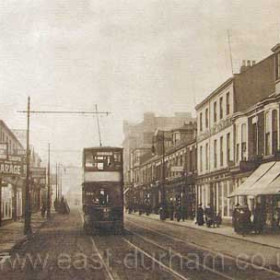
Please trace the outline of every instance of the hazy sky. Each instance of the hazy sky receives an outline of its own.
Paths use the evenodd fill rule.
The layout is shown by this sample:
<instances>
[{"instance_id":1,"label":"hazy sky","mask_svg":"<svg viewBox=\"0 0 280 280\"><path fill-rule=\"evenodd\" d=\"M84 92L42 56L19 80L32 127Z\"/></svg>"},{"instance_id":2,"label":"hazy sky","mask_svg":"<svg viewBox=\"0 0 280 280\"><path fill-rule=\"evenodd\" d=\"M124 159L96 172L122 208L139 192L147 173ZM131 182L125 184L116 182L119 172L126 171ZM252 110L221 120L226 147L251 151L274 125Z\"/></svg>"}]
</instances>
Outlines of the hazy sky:
<instances>
[{"instance_id":1,"label":"hazy sky","mask_svg":"<svg viewBox=\"0 0 280 280\"><path fill-rule=\"evenodd\" d=\"M32 109L87 110L92 110L97 102L100 110L111 111L111 116L100 118L104 145L120 145L123 139L122 128L122 120L140 121L144 111L153 111L160 115L170 115L177 111L194 111L194 106L231 75L231 67L227 31L230 31L234 71L237 72L243 59L260 60L271 53L271 48L280 40L280 0L274 0L202 0L140 0L19 0L0 0L0 89L1 105L0 116L11 128L26 128L26 117L16 112L26 108L27 96L30 95ZM31 121L31 140L40 154L44 159L48 141L54 150L80 150L84 147L98 145L96 121L92 117L46 116L33 115ZM52 160L79 165L79 153L58 153L52 152Z\"/></svg>"}]
</instances>

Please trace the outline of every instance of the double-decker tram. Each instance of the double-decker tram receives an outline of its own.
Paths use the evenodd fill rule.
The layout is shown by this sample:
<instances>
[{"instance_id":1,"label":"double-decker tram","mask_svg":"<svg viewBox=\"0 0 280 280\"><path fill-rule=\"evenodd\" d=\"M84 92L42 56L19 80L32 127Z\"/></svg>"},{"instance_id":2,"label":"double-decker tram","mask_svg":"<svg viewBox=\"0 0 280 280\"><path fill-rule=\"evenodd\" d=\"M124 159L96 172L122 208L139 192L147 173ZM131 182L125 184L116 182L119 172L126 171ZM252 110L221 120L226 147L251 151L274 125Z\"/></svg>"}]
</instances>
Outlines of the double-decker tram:
<instances>
[{"instance_id":1,"label":"double-decker tram","mask_svg":"<svg viewBox=\"0 0 280 280\"><path fill-rule=\"evenodd\" d=\"M82 198L84 217L84 228L86 232L95 234L97 230L102 229L107 230L115 234L121 234L123 231L123 168L123 149L116 147L95 147L91 148L85 148L83 151L83 181Z\"/></svg>"}]
</instances>

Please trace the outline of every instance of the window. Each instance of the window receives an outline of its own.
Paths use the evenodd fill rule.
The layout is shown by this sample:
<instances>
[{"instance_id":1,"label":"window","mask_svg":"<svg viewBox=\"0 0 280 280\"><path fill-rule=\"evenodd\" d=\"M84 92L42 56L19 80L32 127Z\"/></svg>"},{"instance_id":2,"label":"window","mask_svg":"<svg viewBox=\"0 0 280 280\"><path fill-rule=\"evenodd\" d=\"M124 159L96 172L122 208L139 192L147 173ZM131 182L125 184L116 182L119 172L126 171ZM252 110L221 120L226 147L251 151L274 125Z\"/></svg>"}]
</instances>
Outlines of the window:
<instances>
[{"instance_id":1,"label":"window","mask_svg":"<svg viewBox=\"0 0 280 280\"><path fill-rule=\"evenodd\" d=\"M213 110L214 114L214 124L217 120L217 104L215 101L214 103L213 107L214 106Z\"/></svg>"},{"instance_id":2,"label":"window","mask_svg":"<svg viewBox=\"0 0 280 280\"><path fill-rule=\"evenodd\" d=\"M203 119L202 121L203 115L201 111L200 116L200 131L202 131L203 127L202 128L202 123Z\"/></svg>"},{"instance_id":3,"label":"window","mask_svg":"<svg viewBox=\"0 0 280 280\"><path fill-rule=\"evenodd\" d=\"M275 153L278 149L278 115L277 117L278 113L277 110L274 109L272 112L272 153Z\"/></svg>"},{"instance_id":4,"label":"window","mask_svg":"<svg viewBox=\"0 0 280 280\"><path fill-rule=\"evenodd\" d=\"M206 165L206 170L208 170L209 159L208 155L209 151L209 145L210 144L206 143L205 150Z\"/></svg>"},{"instance_id":5,"label":"window","mask_svg":"<svg viewBox=\"0 0 280 280\"><path fill-rule=\"evenodd\" d=\"M189 155L189 171L192 172L193 170L193 152L194 151L190 150Z\"/></svg>"},{"instance_id":6,"label":"window","mask_svg":"<svg viewBox=\"0 0 280 280\"><path fill-rule=\"evenodd\" d=\"M224 163L223 158L223 136L221 136L220 139L220 166L223 166L223 161Z\"/></svg>"},{"instance_id":7,"label":"window","mask_svg":"<svg viewBox=\"0 0 280 280\"><path fill-rule=\"evenodd\" d=\"M226 97L226 114L229 115L230 113L230 94L231 93L227 92Z\"/></svg>"},{"instance_id":8,"label":"window","mask_svg":"<svg viewBox=\"0 0 280 280\"><path fill-rule=\"evenodd\" d=\"M220 105L219 103L220 109L220 119L223 119L223 97L220 97Z\"/></svg>"},{"instance_id":9,"label":"window","mask_svg":"<svg viewBox=\"0 0 280 280\"><path fill-rule=\"evenodd\" d=\"M246 160L246 141L247 143L246 138L246 124L242 124L241 127L241 160Z\"/></svg>"},{"instance_id":10,"label":"window","mask_svg":"<svg viewBox=\"0 0 280 280\"><path fill-rule=\"evenodd\" d=\"M258 131L257 128L257 123L253 123L252 126L252 152L253 156L256 156L257 154L257 140L258 142L257 131Z\"/></svg>"},{"instance_id":11,"label":"window","mask_svg":"<svg viewBox=\"0 0 280 280\"><path fill-rule=\"evenodd\" d=\"M214 168L218 167L217 166L217 140L214 140Z\"/></svg>"},{"instance_id":12,"label":"window","mask_svg":"<svg viewBox=\"0 0 280 280\"><path fill-rule=\"evenodd\" d=\"M271 153L270 140L271 140L270 131L270 120L268 111L265 115L265 154L268 155Z\"/></svg>"},{"instance_id":13,"label":"window","mask_svg":"<svg viewBox=\"0 0 280 280\"><path fill-rule=\"evenodd\" d=\"M226 139L227 143L227 162L231 161L230 160L230 144L231 146L230 139L230 133L227 133L227 141Z\"/></svg>"},{"instance_id":14,"label":"window","mask_svg":"<svg viewBox=\"0 0 280 280\"><path fill-rule=\"evenodd\" d=\"M209 116L208 117L209 113L208 107L207 109L206 107L205 114L205 127L208 128L209 124L208 118Z\"/></svg>"},{"instance_id":15,"label":"window","mask_svg":"<svg viewBox=\"0 0 280 280\"><path fill-rule=\"evenodd\" d=\"M200 146L200 171L202 172L203 171L203 167L202 166L203 161L202 152L203 154L202 150L202 146Z\"/></svg>"},{"instance_id":16,"label":"window","mask_svg":"<svg viewBox=\"0 0 280 280\"><path fill-rule=\"evenodd\" d=\"M240 159L239 157L240 151L240 146L239 142L236 146L236 162L238 163Z\"/></svg>"}]
</instances>

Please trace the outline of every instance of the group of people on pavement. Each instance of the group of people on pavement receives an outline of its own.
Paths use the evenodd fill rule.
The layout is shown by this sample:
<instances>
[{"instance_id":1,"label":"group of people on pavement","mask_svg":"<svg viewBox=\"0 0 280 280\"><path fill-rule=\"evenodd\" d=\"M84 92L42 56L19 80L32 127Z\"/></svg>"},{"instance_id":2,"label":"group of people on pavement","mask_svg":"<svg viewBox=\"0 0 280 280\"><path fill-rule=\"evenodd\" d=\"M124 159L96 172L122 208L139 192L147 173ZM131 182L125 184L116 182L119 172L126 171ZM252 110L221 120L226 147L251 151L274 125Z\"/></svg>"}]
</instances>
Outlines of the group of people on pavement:
<instances>
[{"instance_id":1,"label":"group of people on pavement","mask_svg":"<svg viewBox=\"0 0 280 280\"><path fill-rule=\"evenodd\" d=\"M209 203L205 209L202 208L202 204L199 204L197 209L196 218L196 224L199 226L201 226L205 224L206 222L207 227L211 227L211 226L215 227L219 227L221 225L222 221L221 215L220 212L216 213L215 212L213 208L212 208L210 204Z\"/></svg>"},{"instance_id":2,"label":"group of people on pavement","mask_svg":"<svg viewBox=\"0 0 280 280\"><path fill-rule=\"evenodd\" d=\"M255 208L253 212L253 221L252 218L252 213L248 207L248 205L245 205L241 206L240 204L236 204L236 205L233 211L232 219L232 223L234 228L234 231L243 235L247 234L253 231L257 234L259 234L263 232L266 221L266 217L265 212L262 208L260 203L257 203Z\"/></svg>"}]
</instances>

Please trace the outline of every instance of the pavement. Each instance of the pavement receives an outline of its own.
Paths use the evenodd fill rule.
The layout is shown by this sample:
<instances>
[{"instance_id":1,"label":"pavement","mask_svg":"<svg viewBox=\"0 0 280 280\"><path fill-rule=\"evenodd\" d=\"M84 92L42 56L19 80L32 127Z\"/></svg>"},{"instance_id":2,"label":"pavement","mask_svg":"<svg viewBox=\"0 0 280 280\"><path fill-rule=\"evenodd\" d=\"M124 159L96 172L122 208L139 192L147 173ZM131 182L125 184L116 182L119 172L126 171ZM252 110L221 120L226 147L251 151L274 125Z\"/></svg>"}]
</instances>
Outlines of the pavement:
<instances>
[{"instance_id":1,"label":"pavement","mask_svg":"<svg viewBox=\"0 0 280 280\"><path fill-rule=\"evenodd\" d=\"M27 237L24 233L24 220L15 221L15 222L8 223L0 227L0 255L2 255L9 254L13 249L22 244L30 238L32 238L43 225L47 222L47 218L42 217L40 212L35 212L37 213L32 213L31 223L32 233L31 235Z\"/></svg>"},{"instance_id":2,"label":"pavement","mask_svg":"<svg viewBox=\"0 0 280 280\"><path fill-rule=\"evenodd\" d=\"M222 225L217 228L209 228L205 225L199 226L192 220L187 220L178 222L175 220L166 219L163 223L173 224L177 226L183 226L181 227L191 228L202 231L225 236L236 239L245 240L249 242L278 249L280 249L280 232L275 232L263 233L258 235L253 233L243 236L240 234L235 233L233 227L228 225ZM141 217L154 220L159 220L159 215L153 214L148 215L142 214ZM132 213L132 215L139 216L137 211L137 213Z\"/></svg>"}]
</instances>

